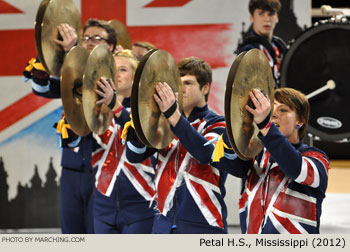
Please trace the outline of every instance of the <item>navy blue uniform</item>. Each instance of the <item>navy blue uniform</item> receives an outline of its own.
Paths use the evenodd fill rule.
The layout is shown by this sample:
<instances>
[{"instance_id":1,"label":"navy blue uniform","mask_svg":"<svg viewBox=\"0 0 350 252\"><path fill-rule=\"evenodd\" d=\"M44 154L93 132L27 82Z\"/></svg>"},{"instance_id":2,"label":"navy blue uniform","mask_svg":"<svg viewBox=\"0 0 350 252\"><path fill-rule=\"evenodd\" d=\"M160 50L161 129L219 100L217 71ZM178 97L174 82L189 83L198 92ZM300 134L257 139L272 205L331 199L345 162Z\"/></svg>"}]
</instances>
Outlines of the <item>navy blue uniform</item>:
<instances>
[{"instance_id":1,"label":"navy blue uniform","mask_svg":"<svg viewBox=\"0 0 350 252\"><path fill-rule=\"evenodd\" d=\"M138 162L157 152L156 176L155 177L157 207L159 214L155 217L153 229L153 233L227 233L227 222L226 224L227 210L224 201L225 191L224 184L226 177L226 173L219 170L211 165L211 158L214 148L213 144L203 145L210 140L215 139L224 131L225 125L224 118L209 110L207 105L201 108L195 107L188 118L182 115L176 126L170 128L176 136L168 147L158 151L153 148L147 148L139 142L128 137L127 146L127 158L132 162Z\"/></svg>"},{"instance_id":2,"label":"navy blue uniform","mask_svg":"<svg viewBox=\"0 0 350 252\"><path fill-rule=\"evenodd\" d=\"M154 171L150 158L138 164L132 164L126 159L125 152L125 146L121 141L121 134L125 123L130 120L129 112L130 106L130 98L123 99L123 110L119 118L115 117L109 128L104 134L100 135L93 134L99 147L92 153L93 165L97 167L96 180L96 184L94 196L94 224L96 233L121 233L126 234L139 233L151 233L152 229L155 212L151 204L155 194L155 190L153 181L154 177Z\"/></svg>"},{"instance_id":3,"label":"navy blue uniform","mask_svg":"<svg viewBox=\"0 0 350 252\"><path fill-rule=\"evenodd\" d=\"M240 223L241 223L242 233L271 233L298 234L319 233L321 210L321 205L325 196L328 180L329 161L327 156L321 151L316 148L307 146L301 142L292 145L288 140L278 129L273 123L267 135L263 136L260 132L258 135L265 147L253 160L245 161L238 158L231 150L225 149L225 156L217 163L217 167L243 179L244 190L239 201ZM228 139L224 137L226 144L229 145Z\"/></svg>"},{"instance_id":4,"label":"navy blue uniform","mask_svg":"<svg viewBox=\"0 0 350 252\"><path fill-rule=\"evenodd\" d=\"M252 49L259 49L263 51L269 62L273 75L275 83L275 87L279 87L281 85L279 84L280 68L281 62L287 50L287 47L284 41L280 38L276 36L273 36L271 41L264 37L260 36L253 31L244 39L243 43L240 44L235 52L237 55L244 51L248 51Z\"/></svg>"},{"instance_id":5,"label":"navy blue uniform","mask_svg":"<svg viewBox=\"0 0 350 252\"><path fill-rule=\"evenodd\" d=\"M71 143L62 145L62 158L61 160L62 172L60 180L60 212L62 233L94 233L93 227L92 204L92 196L94 185L94 173L91 164L91 154L93 146L93 140L91 134L85 137L78 137L70 130L70 138L74 135L75 139ZM48 98L60 98L60 82L59 78L55 77L38 78L38 75L33 75L32 82L32 90L36 95Z\"/></svg>"}]
</instances>

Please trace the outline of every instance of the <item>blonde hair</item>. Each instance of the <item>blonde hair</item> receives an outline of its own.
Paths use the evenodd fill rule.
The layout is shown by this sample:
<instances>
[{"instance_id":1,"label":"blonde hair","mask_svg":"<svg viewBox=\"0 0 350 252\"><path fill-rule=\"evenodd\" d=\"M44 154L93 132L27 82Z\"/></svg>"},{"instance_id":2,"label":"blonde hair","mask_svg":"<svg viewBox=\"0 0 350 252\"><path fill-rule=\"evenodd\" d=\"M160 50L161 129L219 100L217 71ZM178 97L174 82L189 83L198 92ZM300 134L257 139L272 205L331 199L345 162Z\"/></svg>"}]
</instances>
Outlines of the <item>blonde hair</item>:
<instances>
[{"instance_id":1,"label":"blonde hair","mask_svg":"<svg viewBox=\"0 0 350 252\"><path fill-rule=\"evenodd\" d=\"M131 50L127 49L126 49L119 51L114 54L114 57L118 57L116 56L128 58L132 68L133 72L135 73L137 67L139 63L138 59L135 57Z\"/></svg>"}]
</instances>

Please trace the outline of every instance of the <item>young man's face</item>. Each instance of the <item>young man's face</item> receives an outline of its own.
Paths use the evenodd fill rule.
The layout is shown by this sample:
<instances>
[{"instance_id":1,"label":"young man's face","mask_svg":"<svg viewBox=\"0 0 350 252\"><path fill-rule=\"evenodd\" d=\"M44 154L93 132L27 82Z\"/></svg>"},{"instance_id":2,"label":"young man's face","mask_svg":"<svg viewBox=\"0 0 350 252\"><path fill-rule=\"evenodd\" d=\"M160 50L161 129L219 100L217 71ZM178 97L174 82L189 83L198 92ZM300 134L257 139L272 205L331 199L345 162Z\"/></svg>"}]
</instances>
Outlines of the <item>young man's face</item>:
<instances>
[{"instance_id":1,"label":"young man's face","mask_svg":"<svg viewBox=\"0 0 350 252\"><path fill-rule=\"evenodd\" d=\"M263 9L255 9L253 15L250 15L250 21L251 21L253 25L253 29L258 35L272 39L272 37L275 27L279 20L278 18L278 14L276 12L261 10Z\"/></svg>"},{"instance_id":2,"label":"young man's face","mask_svg":"<svg viewBox=\"0 0 350 252\"><path fill-rule=\"evenodd\" d=\"M106 30L100 27L97 27L94 26L87 28L83 35L85 38L85 36L90 38L87 40L83 40L82 45L85 48L89 51L92 51L96 45L97 46L98 44L105 43L112 51L113 46L106 41L108 37L108 34Z\"/></svg>"},{"instance_id":3,"label":"young man's face","mask_svg":"<svg viewBox=\"0 0 350 252\"><path fill-rule=\"evenodd\" d=\"M200 90L200 85L197 80L196 76L187 74L187 75L181 77L181 79L183 86L182 91L183 89L183 109L185 113L189 113L196 107L201 107L205 106L206 102L205 100L205 96L209 91L209 84L204 85Z\"/></svg>"}]
</instances>

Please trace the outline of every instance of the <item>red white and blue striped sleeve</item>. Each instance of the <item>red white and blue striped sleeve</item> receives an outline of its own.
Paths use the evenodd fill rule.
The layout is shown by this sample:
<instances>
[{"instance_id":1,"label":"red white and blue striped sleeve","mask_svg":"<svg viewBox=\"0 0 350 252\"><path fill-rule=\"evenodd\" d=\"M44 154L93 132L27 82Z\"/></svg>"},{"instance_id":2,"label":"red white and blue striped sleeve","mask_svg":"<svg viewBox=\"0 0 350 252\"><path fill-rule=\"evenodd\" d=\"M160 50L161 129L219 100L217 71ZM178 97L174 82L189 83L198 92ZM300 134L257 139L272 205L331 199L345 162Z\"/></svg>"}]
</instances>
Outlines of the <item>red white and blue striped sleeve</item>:
<instances>
[{"instance_id":1,"label":"red white and blue striped sleeve","mask_svg":"<svg viewBox=\"0 0 350 252\"><path fill-rule=\"evenodd\" d=\"M294 180L296 182L301 184L308 185L314 188L316 188L320 186L320 182L322 179L322 177L327 177L328 175L329 166L329 162L327 157L321 153L313 150L314 151L309 151L302 153L302 162L299 176Z\"/></svg>"}]
</instances>

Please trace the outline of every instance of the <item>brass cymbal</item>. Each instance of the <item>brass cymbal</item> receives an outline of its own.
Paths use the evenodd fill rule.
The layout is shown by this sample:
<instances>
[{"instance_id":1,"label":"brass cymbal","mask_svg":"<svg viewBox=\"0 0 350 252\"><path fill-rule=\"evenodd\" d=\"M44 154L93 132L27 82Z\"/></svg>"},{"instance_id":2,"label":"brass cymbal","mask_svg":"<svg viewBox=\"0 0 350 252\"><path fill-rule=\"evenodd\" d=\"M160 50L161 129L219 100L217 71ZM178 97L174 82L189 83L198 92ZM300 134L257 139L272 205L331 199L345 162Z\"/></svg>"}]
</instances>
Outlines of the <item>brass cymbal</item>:
<instances>
[{"instance_id":1,"label":"brass cymbal","mask_svg":"<svg viewBox=\"0 0 350 252\"><path fill-rule=\"evenodd\" d=\"M60 40L62 39L58 31L57 26L63 23L66 23L72 26L76 31L79 37L81 26L80 14L79 11L72 0L43 0L38 9L35 24L35 33L36 47L39 58L48 73L55 76L59 77L65 56L65 53L62 47L58 45L53 41L56 39Z\"/></svg>"},{"instance_id":2,"label":"brass cymbal","mask_svg":"<svg viewBox=\"0 0 350 252\"><path fill-rule=\"evenodd\" d=\"M109 21L108 22L116 32L117 34L117 44L122 46L125 49L132 49L132 44L129 33L126 26L120 21L115 19Z\"/></svg>"},{"instance_id":3,"label":"brass cymbal","mask_svg":"<svg viewBox=\"0 0 350 252\"><path fill-rule=\"evenodd\" d=\"M273 106L274 94L274 82L271 69L268 60L262 51L258 49L252 49L245 54L241 59L235 74L232 90L230 110L230 120L234 142L233 148L238 156L243 160L247 160L251 159L259 153L263 147L261 142L257 135L259 131L253 120L253 116L245 109L245 105L253 106L249 96L252 89L257 88L264 91L265 95L269 97L271 102L271 106Z\"/></svg>"},{"instance_id":4,"label":"brass cymbal","mask_svg":"<svg viewBox=\"0 0 350 252\"><path fill-rule=\"evenodd\" d=\"M226 131L231 145L236 152L237 154L237 148L235 144L232 131L231 118L231 106L232 88L235 76L239 65L243 57L246 53L246 51L244 51L237 56L231 66L227 80L226 84L225 95L224 109L226 125ZM239 155L242 156L242 154Z\"/></svg>"},{"instance_id":5,"label":"brass cymbal","mask_svg":"<svg viewBox=\"0 0 350 252\"><path fill-rule=\"evenodd\" d=\"M77 135L84 136L91 132L86 122L83 110L82 97L82 90L83 76L85 67L89 54L89 53L84 47L76 46L71 49L67 55L61 70L61 86L60 84L62 102L64 111L66 118L72 129Z\"/></svg>"},{"instance_id":6,"label":"brass cymbal","mask_svg":"<svg viewBox=\"0 0 350 252\"><path fill-rule=\"evenodd\" d=\"M157 149L161 149L166 147L170 144L174 137L167 120L158 108L158 106L153 97L156 92L155 89L155 85L159 82L166 82L173 89L174 93L178 92L178 104L181 112L182 110L182 84L178 68L174 59L168 52L156 49L152 49L143 57L136 71L132 88L131 105L131 111L136 133L142 142L146 145Z\"/></svg>"},{"instance_id":7,"label":"brass cymbal","mask_svg":"<svg viewBox=\"0 0 350 252\"><path fill-rule=\"evenodd\" d=\"M115 84L114 77L115 79L116 68L114 58L111 52L106 44L100 44L93 49L88 57L83 78L83 108L86 121L91 131L97 134L103 134L108 128L110 124L113 117L113 114L110 108L104 104L96 104L96 101L102 98L94 92L98 87L97 82L101 76L108 80L112 80Z\"/></svg>"}]
</instances>

